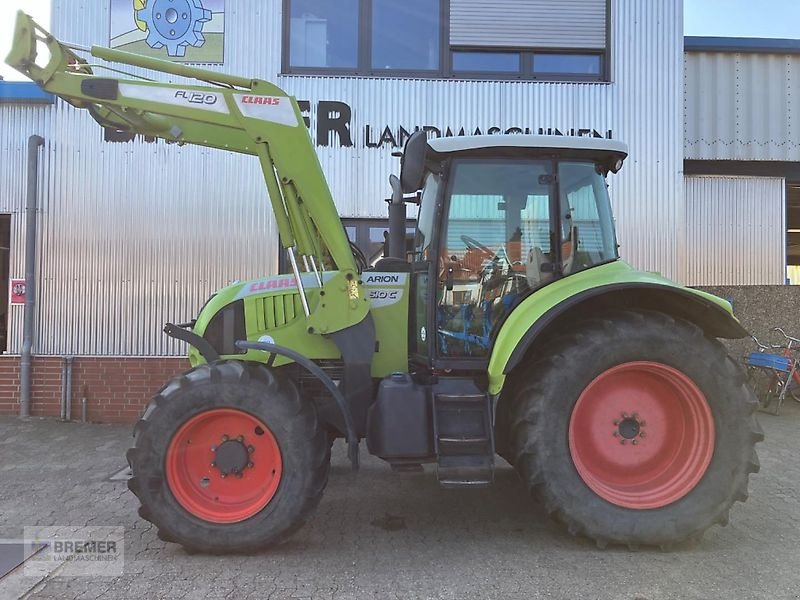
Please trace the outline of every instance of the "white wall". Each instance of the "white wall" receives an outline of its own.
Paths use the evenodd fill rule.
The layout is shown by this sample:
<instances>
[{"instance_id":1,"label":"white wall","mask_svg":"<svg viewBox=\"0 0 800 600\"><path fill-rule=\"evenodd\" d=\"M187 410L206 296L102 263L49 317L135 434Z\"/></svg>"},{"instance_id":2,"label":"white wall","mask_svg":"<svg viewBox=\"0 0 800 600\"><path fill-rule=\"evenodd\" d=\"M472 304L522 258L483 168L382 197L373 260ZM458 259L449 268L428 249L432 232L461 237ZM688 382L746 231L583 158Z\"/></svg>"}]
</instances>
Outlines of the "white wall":
<instances>
[{"instance_id":1,"label":"white wall","mask_svg":"<svg viewBox=\"0 0 800 600\"><path fill-rule=\"evenodd\" d=\"M686 284L701 286L756 285L780 285L785 283L785 181L781 178L687 176L685 180L686 192Z\"/></svg>"},{"instance_id":2,"label":"white wall","mask_svg":"<svg viewBox=\"0 0 800 600\"><path fill-rule=\"evenodd\" d=\"M685 117L685 158L703 160L757 160L800 161L800 122L796 117L800 112L800 95L795 91L800 85L800 55L745 53L687 52L685 67L686 112Z\"/></svg>"}]
</instances>

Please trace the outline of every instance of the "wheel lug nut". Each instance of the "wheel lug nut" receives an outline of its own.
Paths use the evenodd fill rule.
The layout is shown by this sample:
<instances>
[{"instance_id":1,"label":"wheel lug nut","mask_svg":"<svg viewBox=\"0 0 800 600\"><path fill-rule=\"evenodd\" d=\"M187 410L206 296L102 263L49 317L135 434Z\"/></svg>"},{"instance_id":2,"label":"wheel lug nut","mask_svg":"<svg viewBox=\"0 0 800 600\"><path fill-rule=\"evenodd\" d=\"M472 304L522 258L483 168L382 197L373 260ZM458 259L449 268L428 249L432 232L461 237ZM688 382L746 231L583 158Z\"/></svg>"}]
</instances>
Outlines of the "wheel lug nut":
<instances>
[{"instance_id":1,"label":"wheel lug nut","mask_svg":"<svg viewBox=\"0 0 800 600\"><path fill-rule=\"evenodd\" d=\"M632 417L633 419L637 419L638 417L638 413L634 412L633 414L632 412Z\"/></svg>"},{"instance_id":2,"label":"wheel lug nut","mask_svg":"<svg viewBox=\"0 0 800 600\"><path fill-rule=\"evenodd\" d=\"M212 468L215 467L216 467L216 462L211 462L210 465Z\"/></svg>"},{"instance_id":3,"label":"wheel lug nut","mask_svg":"<svg viewBox=\"0 0 800 600\"><path fill-rule=\"evenodd\" d=\"M226 434L222 436L223 443L224 442L229 440L229 436Z\"/></svg>"},{"instance_id":4,"label":"wheel lug nut","mask_svg":"<svg viewBox=\"0 0 800 600\"><path fill-rule=\"evenodd\" d=\"M642 431L639 433L639 437L645 437L646 433Z\"/></svg>"},{"instance_id":5,"label":"wheel lug nut","mask_svg":"<svg viewBox=\"0 0 800 600\"><path fill-rule=\"evenodd\" d=\"M221 478L224 478L222 479L226 478L227 474L225 473L221 473Z\"/></svg>"},{"instance_id":6,"label":"wheel lug nut","mask_svg":"<svg viewBox=\"0 0 800 600\"><path fill-rule=\"evenodd\" d=\"M211 446L211 450L212 452L216 452L217 451L217 447L215 446Z\"/></svg>"},{"instance_id":7,"label":"wheel lug nut","mask_svg":"<svg viewBox=\"0 0 800 600\"><path fill-rule=\"evenodd\" d=\"M613 421L613 425L618 426L620 423L620 419L619 421L618 419Z\"/></svg>"},{"instance_id":8,"label":"wheel lug nut","mask_svg":"<svg viewBox=\"0 0 800 600\"><path fill-rule=\"evenodd\" d=\"M249 462L248 465L249 468L253 468L254 467L254 463L253 462Z\"/></svg>"},{"instance_id":9,"label":"wheel lug nut","mask_svg":"<svg viewBox=\"0 0 800 600\"><path fill-rule=\"evenodd\" d=\"M237 438L237 441L241 443L242 441L243 443L244 439L243 435L239 435Z\"/></svg>"},{"instance_id":10,"label":"wheel lug nut","mask_svg":"<svg viewBox=\"0 0 800 600\"><path fill-rule=\"evenodd\" d=\"M614 437L618 437L619 435L618 431L614 431L613 434Z\"/></svg>"},{"instance_id":11,"label":"wheel lug nut","mask_svg":"<svg viewBox=\"0 0 800 600\"><path fill-rule=\"evenodd\" d=\"M638 440L634 439L633 439L631 443L633 444L631 445L636 445L638 444Z\"/></svg>"},{"instance_id":12,"label":"wheel lug nut","mask_svg":"<svg viewBox=\"0 0 800 600\"><path fill-rule=\"evenodd\" d=\"M629 417L628 413L624 412L622 414L622 418L625 419L629 418Z\"/></svg>"},{"instance_id":13,"label":"wheel lug nut","mask_svg":"<svg viewBox=\"0 0 800 600\"><path fill-rule=\"evenodd\" d=\"M252 445L249 445L247 448L247 449L249 453L253 453L255 449Z\"/></svg>"},{"instance_id":14,"label":"wheel lug nut","mask_svg":"<svg viewBox=\"0 0 800 600\"><path fill-rule=\"evenodd\" d=\"M623 446L624 445L626 444L626 440L625 439L621 439L620 442Z\"/></svg>"}]
</instances>

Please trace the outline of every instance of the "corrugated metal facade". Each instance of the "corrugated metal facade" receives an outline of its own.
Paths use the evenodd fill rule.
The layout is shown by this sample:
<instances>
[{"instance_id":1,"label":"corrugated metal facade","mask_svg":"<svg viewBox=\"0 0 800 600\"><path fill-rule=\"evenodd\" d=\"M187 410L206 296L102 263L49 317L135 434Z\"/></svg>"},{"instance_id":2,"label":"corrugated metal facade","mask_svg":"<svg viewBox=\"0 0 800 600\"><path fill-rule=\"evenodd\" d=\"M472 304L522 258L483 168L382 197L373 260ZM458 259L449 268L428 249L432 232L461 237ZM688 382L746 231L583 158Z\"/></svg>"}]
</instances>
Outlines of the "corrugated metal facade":
<instances>
[{"instance_id":1,"label":"corrugated metal facade","mask_svg":"<svg viewBox=\"0 0 800 600\"><path fill-rule=\"evenodd\" d=\"M59 102L53 107L0 107L0 211L13 213L12 277L22 273L25 142L33 132L46 137L42 166L39 274L40 284L37 353L50 354L170 355L180 351L160 333L160 325L167 319L187 319L194 315L208 294L229 281L275 271L277 240L256 160L211 150L134 142L127 144L103 143L100 130L87 114ZM430 125L443 132L519 128L592 129L628 142L631 155L622 173L611 178L622 255L639 267L679 278L684 217L681 128L683 91L682 13L681 0L614 0L611 13L612 83L496 82L280 75L281 41L281 1L257 3L226 2L225 71L273 80L298 98L310 101L312 136L317 128L315 108L320 101L341 101L352 107L352 147L340 147L336 135L317 150L342 216L384 216L389 174L399 169L391 144L375 147L385 127L397 138L401 128ZM51 28L58 37L79 44L106 44L108 35L108 4L102 1L88 13L79 0L54 0ZM21 339L22 307L12 308L11 351L19 350Z\"/></svg>"},{"instance_id":2,"label":"corrugated metal facade","mask_svg":"<svg viewBox=\"0 0 800 600\"><path fill-rule=\"evenodd\" d=\"M800 161L800 123L796 117L800 112L800 94L795 93L800 83L800 55L749 53L687 52L685 61L685 158L703 160L757 160Z\"/></svg>"},{"instance_id":3,"label":"corrugated metal facade","mask_svg":"<svg viewBox=\"0 0 800 600\"><path fill-rule=\"evenodd\" d=\"M550 0L496 0L490 3L483 0L451 0L450 39L452 45L554 48L573 48L604 49L606 44L606 0L561 0L557 3Z\"/></svg>"},{"instance_id":4,"label":"corrugated metal facade","mask_svg":"<svg viewBox=\"0 0 800 600\"><path fill-rule=\"evenodd\" d=\"M780 285L785 283L785 180L778 178L692 176L686 178L686 235L687 285Z\"/></svg>"}]
</instances>

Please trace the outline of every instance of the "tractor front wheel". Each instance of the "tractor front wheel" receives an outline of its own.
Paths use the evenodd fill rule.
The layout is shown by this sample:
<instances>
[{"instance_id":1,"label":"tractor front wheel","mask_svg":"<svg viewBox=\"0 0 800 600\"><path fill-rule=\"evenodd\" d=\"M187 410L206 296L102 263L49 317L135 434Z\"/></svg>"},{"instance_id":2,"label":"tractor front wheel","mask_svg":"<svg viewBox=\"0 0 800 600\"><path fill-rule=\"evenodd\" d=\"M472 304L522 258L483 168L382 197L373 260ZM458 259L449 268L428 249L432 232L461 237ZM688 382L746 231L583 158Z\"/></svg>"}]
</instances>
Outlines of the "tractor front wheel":
<instances>
[{"instance_id":1,"label":"tractor front wheel","mask_svg":"<svg viewBox=\"0 0 800 600\"><path fill-rule=\"evenodd\" d=\"M585 321L559 337L528 367L530 376L516 386L510 435L516 468L532 493L543 501L547 510L576 534L586 535L602 546L609 543L668 546L698 536L714 523L726 524L732 502L746 500L749 474L759 469L754 444L764 438L752 414L757 405L744 380L744 375L718 341L707 338L698 327L659 312L615 312Z\"/></svg>"},{"instance_id":2,"label":"tractor front wheel","mask_svg":"<svg viewBox=\"0 0 800 600\"><path fill-rule=\"evenodd\" d=\"M257 550L283 541L303 524L320 500L328 478L330 451L325 432L318 424L314 405L302 401L291 381L280 381L264 366L233 361L200 366L168 383L150 404L135 429L135 446L127 453L133 476L128 485L141 502L140 515L157 526L160 538L181 544L189 550L213 553L246 552Z\"/></svg>"}]
</instances>

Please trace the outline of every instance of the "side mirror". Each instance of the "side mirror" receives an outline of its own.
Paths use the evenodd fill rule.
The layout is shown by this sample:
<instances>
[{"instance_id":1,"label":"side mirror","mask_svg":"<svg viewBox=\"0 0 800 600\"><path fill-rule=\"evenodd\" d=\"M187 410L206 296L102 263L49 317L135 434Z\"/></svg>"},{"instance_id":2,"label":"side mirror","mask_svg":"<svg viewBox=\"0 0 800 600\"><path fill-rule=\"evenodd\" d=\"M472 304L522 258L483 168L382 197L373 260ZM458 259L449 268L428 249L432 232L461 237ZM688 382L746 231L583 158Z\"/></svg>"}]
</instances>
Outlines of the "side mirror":
<instances>
[{"instance_id":1,"label":"side mirror","mask_svg":"<svg viewBox=\"0 0 800 600\"><path fill-rule=\"evenodd\" d=\"M424 131L420 130L411 135L406 143L401 160L401 170L400 179L402 192L409 193L415 192L421 188L423 184L423 180L427 150L427 137Z\"/></svg>"}]
</instances>

